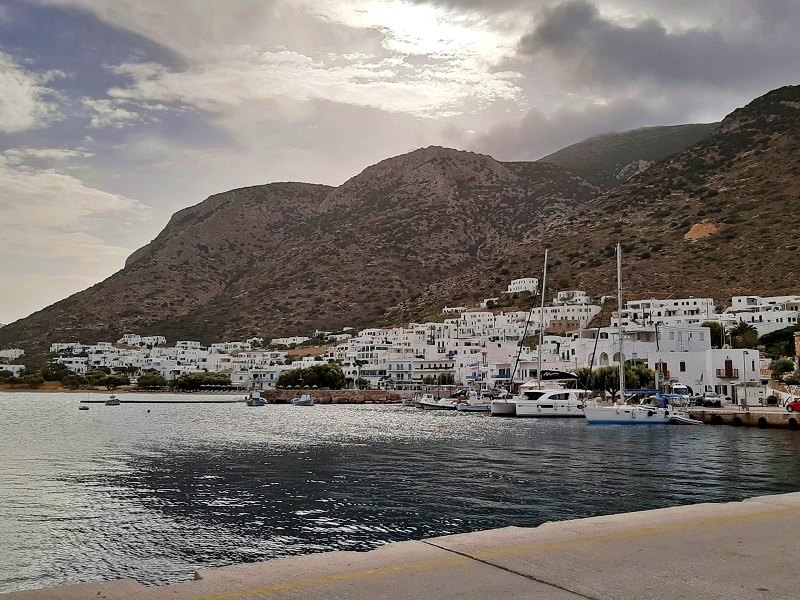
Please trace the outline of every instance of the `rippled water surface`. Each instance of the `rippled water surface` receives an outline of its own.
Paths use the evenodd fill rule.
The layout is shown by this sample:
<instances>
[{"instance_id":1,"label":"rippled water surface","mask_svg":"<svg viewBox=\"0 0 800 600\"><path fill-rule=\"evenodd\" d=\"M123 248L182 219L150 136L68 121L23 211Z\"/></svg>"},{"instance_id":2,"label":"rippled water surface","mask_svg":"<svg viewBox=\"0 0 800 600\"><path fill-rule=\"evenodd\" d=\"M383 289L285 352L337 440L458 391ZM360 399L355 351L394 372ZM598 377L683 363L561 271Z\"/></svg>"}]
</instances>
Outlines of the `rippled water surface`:
<instances>
[{"instance_id":1,"label":"rippled water surface","mask_svg":"<svg viewBox=\"0 0 800 600\"><path fill-rule=\"evenodd\" d=\"M367 550L388 542L512 525L533 526L546 521L696 502L729 500L800 489L800 435L794 432L722 427L633 427L589 426L582 420L517 420L388 406L247 407L243 405L93 405L89 411L77 411L80 394L1 394L0 402L0 592L126 576L150 584L187 580L200 568L330 550Z\"/></svg>"}]
</instances>

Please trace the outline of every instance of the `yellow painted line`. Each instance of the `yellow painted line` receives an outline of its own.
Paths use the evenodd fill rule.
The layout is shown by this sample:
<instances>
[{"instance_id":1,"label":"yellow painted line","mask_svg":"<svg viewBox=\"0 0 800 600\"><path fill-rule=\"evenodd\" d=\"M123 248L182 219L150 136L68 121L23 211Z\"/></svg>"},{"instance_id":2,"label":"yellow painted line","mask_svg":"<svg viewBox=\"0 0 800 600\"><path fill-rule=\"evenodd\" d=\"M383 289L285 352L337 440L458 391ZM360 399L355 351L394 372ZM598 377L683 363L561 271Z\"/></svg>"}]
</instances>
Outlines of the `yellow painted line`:
<instances>
[{"instance_id":1,"label":"yellow painted line","mask_svg":"<svg viewBox=\"0 0 800 600\"><path fill-rule=\"evenodd\" d=\"M560 541L506 548L476 553L469 557L457 555L447 559L420 562L328 576L312 579L308 579L245 590L239 590L201 597L196 600L237 600L272 593L288 591L338 583L345 583L412 572L436 569L470 562L474 559L485 560L507 556L514 556L570 547L618 540L655 534L741 522L751 521L797 513L796 506L767 511L701 519L695 519L690 521L576 538Z\"/></svg>"}]
</instances>

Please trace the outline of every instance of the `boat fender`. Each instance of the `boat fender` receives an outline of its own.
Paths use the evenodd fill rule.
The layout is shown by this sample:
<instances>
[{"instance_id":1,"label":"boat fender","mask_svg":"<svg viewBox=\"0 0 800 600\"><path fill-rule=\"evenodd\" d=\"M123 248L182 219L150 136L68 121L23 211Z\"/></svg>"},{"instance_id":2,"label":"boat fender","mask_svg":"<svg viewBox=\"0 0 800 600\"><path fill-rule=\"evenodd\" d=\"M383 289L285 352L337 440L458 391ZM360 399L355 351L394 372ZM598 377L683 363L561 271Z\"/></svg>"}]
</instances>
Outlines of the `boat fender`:
<instances>
[{"instance_id":1,"label":"boat fender","mask_svg":"<svg viewBox=\"0 0 800 600\"><path fill-rule=\"evenodd\" d=\"M669 416L669 411L667 410L665 410L665 416Z\"/></svg>"},{"instance_id":2,"label":"boat fender","mask_svg":"<svg viewBox=\"0 0 800 600\"><path fill-rule=\"evenodd\" d=\"M652 410L648 410L647 412L647 416L650 417L652 417L654 413L653 412Z\"/></svg>"}]
</instances>

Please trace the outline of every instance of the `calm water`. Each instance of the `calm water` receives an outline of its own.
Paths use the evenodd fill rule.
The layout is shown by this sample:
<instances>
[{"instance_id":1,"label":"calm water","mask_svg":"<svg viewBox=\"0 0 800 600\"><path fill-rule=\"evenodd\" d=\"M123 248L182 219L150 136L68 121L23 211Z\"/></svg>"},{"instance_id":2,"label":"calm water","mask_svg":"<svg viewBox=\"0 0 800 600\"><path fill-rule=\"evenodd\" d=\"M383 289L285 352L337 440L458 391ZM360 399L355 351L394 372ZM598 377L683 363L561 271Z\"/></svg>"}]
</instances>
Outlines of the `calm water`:
<instances>
[{"instance_id":1,"label":"calm water","mask_svg":"<svg viewBox=\"0 0 800 600\"><path fill-rule=\"evenodd\" d=\"M127 576L148 584L189 580L195 569L328 550L367 550L388 542L511 525L533 526L546 521L696 502L729 500L800 489L800 435L794 432L722 427L593 427L580 420L517 420L382 406L248 407L241 405L128 405L77 410L80 395L1 394L0 404L0 592Z\"/></svg>"}]
</instances>

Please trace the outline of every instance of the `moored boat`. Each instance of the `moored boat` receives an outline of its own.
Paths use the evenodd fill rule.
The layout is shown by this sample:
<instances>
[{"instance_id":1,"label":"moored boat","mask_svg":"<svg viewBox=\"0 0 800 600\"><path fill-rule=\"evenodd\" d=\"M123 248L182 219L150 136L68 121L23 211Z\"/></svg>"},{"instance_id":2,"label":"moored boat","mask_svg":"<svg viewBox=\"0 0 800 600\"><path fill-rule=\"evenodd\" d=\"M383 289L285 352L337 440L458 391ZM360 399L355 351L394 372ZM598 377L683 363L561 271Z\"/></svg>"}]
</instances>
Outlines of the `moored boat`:
<instances>
[{"instance_id":1,"label":"moored boat","mask_svg":"<svg viewBox=\"0 0 800 600\"><path fill-rule=\"evenodd\" d=\"M586 393L582 390L552 389L544 390L529 390L524 392L517 397L515 403L515 416L520 417L545 418L585 418L584 409L585 400L581 396Z\"/></svg>"},{"instance_id":2,"label":"moored boat","mask_svg":"<svg viewBox=\"0 0 800 600\"><path fill-rule=\"evenodd\" d=\"M246 400L246 406L265 406L266 402L261 395L259 391L254 390L250 392L250 393Z\"/></svg>"},{"instance_id":3,"label":"moored boat","mask_svg":"<svg viewBox=\"0 0 800 600\"><path fill-rule=\"evenodd\" d=\"M432 395L425 394L419 403L421 408L425 410L456 410L456 400L448 398L442 398L435 400Z\"/></svg>"},{"instance_id":4,"label":"moored boat","mask_svg":"<svg viewBox=\"0 0 800 600\"><path fill-rule=\"evenodd\" d=\"M119 399L115 394L111 394L107 400L105 401L105 405L108 406L119 406L121 403Z\"/></svg>"},{"instance_id":5,"label":"moored boat","mask_svg":"<svg viewBox=\"0 0 800 600\"><path fill-rule=\"evenodd\" d=\"M302 394L302 395L292 400L292 404L295 406L314 406L314 401L313 397L309 394Z\"/></svg>"}]
</instances>

